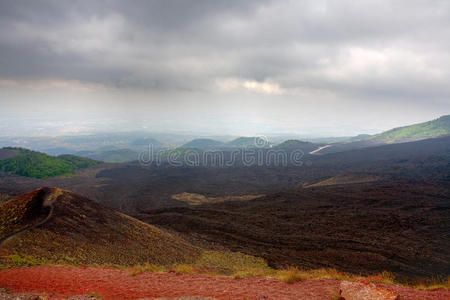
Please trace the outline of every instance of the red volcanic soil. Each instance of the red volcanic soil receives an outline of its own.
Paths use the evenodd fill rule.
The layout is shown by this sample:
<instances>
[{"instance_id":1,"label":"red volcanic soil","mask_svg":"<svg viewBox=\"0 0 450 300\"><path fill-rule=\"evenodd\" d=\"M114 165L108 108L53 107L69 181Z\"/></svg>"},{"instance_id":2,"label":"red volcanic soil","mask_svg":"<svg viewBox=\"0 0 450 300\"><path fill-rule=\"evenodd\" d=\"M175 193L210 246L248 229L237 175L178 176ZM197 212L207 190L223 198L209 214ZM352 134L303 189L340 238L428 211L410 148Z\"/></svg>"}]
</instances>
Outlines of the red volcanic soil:
<instances>
[{"instance_id":1,"label":"red volcanic soil","mask_svg":"<svg viewBox=\"0 0 450 300\"><path fill-rule=\"evenodd\" d=\"M340 282L335 280L320 280L304 281L288 284L274 279L254 277L235 279L228 277L215 277L204 275L181 275L173 273L159 274L146 272L133 276L130 271L104 268L97 268L42 266L27 268L13 268L0 271L0 287L5 288L16 294L22 293L46 295L48 299L61 299L69 296L95 293L106 299L128 299L195 296L212 297L218 299L316 299L331 299L338 294ZM389 287L400 295L400 299L419 300L425 300L450 299L450 291L446 290L426 291L418 291L403 287Z\"/></svg>"}]
</instances>

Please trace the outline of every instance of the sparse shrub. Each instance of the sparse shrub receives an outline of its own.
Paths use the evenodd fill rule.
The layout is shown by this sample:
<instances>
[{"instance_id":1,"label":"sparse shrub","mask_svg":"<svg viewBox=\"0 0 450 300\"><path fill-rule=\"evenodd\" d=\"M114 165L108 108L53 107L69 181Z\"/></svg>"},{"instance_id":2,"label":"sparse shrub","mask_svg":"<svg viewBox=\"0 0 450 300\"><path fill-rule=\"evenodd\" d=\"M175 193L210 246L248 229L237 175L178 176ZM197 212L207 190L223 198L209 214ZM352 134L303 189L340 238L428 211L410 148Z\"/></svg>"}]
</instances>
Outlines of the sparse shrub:
<instances>
[{"instance_id":1,"label":"sparse shrub","mask_svg":"<svg viewBox=\"0 0 450 300\"><path fill-rule=\"evenodd\" d=\"M439 278L425 279L418 282L417 281L413 284L410 286L413 288L421 290L427 290L446 289L450 289L450 276L445 277L447 278Z\"/></svg>"},{"instance_id":2,"label":"sparse shrub","mask_svg":"<svg viewBox=\"0 0 450 300\"><path fill-rule=\"evenodd\" d=\"M193 267L193 266L185 264L179 264L181 265L177 265L175 269L175 272L179 274L194 274L198 273L198 270Z\"/></svg>"},{"instance_id":3,"label":"sparse shrub","mask_svg":"<svg viewBox=\"0 0 450 300\"><path fill-rule=\"evenodd\" d=\"M131 270L131 275L134 276L135 276L144 272L149 272L153 273L166 272L167 270L167 268L163 266L148 264L150 263L145 263L147 264L134 266Z\"/></svg>"},{"instance_id":4,"label":"sparse shrub","mask_svg":"<svg viewBox=\"0 0 450 300\"><path fill-rule=\"evenodd\" d=\"M37 259L34 258L30 256L21 256L17 254L13 254L8 256L8 259L13 265L28 266L38 265L42 263Z\"/></svg>"},{"instance_id":5,"label":"sparse shrub","mask_svg":"<svg viewBox=\"0 0 450 300\"><path fill-rule=\"evenodd\" d=\"M341 272L333 268L319 268L321 269L310 270L306 272L309 274L309 279L328 279L341 280L354 281L358 279L358 277L354 275L346 273Z\"/></svg>"},{"instance_id":6,"label":"sparse shrub","mask_svg":"<svg viewBox=\"0 0 450 300\"><path fill-rule=\"evenodd\" d=\"M395 279L395 275L393 273L386 271L384 271L380 274L383 279L385 283L392 284L394 284L396 280Z\"/></svg>"},{"instance_id":7,"label":"sparse shrub","mask_svg":"<svg viewBox=\"0 0 450 300\"><path fill-rule=\"evenodd\" d=\"M134 276L138 275L146 271L144 267L142 266L136 266L132 268L132 270L131 275Z\"/></svg>"},{"instance_id":8,"label":"sparse shrub","mask_svg":"<svg viewBox=\"0 0 450 300\"><path fill-rule=\"evenodd\" d=\"M74 258L69 256L65 256L65 260L70 263L74 263L76 259Z\"/></svg>"},{"instance_id":9,"label":"sparse shrub","mask_svg":"<svg viewBox=\"0 0 450 300\"><path fill-rule=\"evenodd\" d=\"M385 271L383 271L383 272L377 275L372 276L368 276L366 279L367 281L375 283L394 284L395 284L395 274L394 276L391 272Z\"/></svg>"},{"instance_id":10,"label":"sparse shrub","mask_svg":"<svg viewBox=\"0 0 450 300\"><path fill-rule=\"evenodd\" d=\"M149 272L156 273L165 272L168 270L164 266L148 264L145 265L145 270Z\"/></svg>"},{"instance_id":11,"label":"sparse shrub","mask_svg":"<svg viewBox=\"0 0 450 300\"><path fill-rule=\"evenodd\" d=\"M253 270L244 271L246 270L240 271L238 271L233 274L233 278L238 279L254 276L261 277L269 277L273 275L276 271L272 269L251 269Z\"/></svg>"},{"instance_id":12,"label":"sparse shrub","mask_svg":"<svg viewBox=\"0 0 450 300\"><path fill-rule=\"evenodd\" d=\"M290 284L308 279L308 276L297 268L295 267L291 267L285 270L280 270L277 275L277 278L285 282Z\"/></svg>"},{"instance_id":13,"label":"sparse shrub","mask_svg":"<svg viewBox=\"0 0 450 300\"><path fill-rule=\"evenodd\" d=\"M241 271L239 271L233 274L233 276L234 279L242 279L242 278L254 276L255 275L251 272Z\"/></svg>"}]
</instances>

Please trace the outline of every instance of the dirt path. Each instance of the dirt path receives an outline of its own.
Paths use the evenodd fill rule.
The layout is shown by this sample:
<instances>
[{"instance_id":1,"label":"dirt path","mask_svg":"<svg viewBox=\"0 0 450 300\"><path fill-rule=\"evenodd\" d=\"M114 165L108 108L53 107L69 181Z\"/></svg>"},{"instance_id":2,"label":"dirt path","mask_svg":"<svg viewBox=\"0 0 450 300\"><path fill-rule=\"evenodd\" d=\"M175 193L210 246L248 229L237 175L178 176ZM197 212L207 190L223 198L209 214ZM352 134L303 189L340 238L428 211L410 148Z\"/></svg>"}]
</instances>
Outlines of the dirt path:
<instances>
[{"instance_id":1,"label":"dirt path","mask_svg":"<svg viewBox=\"0 0 450 300\"><path fill-rule=\"evenodd\" d=\"M327 148L331 146L332 145L327 145L320 147L308 153L311 154L315 154L321 151L322 150Z\"/></svg>"},{"instance_id":2,"label":"dirt path","mask_svg":"<svg viewBox=\"0 0 450 300\"><path fill-rule=\"evenodd\" d=\"M53 215L53 209L54 211L53 204L59 195L58 189L54 196L54 194L52 194L46 195L44 200L42 204L42 207L50 207L50 210L44 220L40 221L40 222L30 226L21 229L1 239L0 240L0 246L5 242L17 236L23 232L33 229L45 224Z\"/></svg>"},{"instance_id":3,"label":"dirt path","mask_svg":"<svg viewBox=\"0 0 450 300\"><path fill-rule=\"evenodd\" d=\"M2 239L0 239L0 246L5 242L24 232L38 227L46 223L53 215L54 208L51 204L47 206L50 207L50 210L48 214L44 220L38 223L31 226L26 227Z\"/></svg>"},{"instance_id":4,"label":"dirt path","mask_svg":"<svg viewBox=\"0 0 450 300\"><path fill-rule=\"evenodd\" d=\"M0 271L0 287L5 288L14 293L34 293L47 295L49 299L61 299L68 296L94 293L101 296L105 299L128 299L195 296L212 297L218 299L291 299L318 300L331 299L338 294L340 282L335 280L318 280L297 282L293 284L288 284L274 279L254 277L239 279L224 277L213 277L205 275L181 275L173 273L159 274L145 272L135 276L126 270L95 268L40 266L42 267L20 268L8 269ZM413 290L401 287L394 287L402 299L417 300L427 300L450 299L450 291L441 291L426 292Z\"/></svg>"}]
</instances>

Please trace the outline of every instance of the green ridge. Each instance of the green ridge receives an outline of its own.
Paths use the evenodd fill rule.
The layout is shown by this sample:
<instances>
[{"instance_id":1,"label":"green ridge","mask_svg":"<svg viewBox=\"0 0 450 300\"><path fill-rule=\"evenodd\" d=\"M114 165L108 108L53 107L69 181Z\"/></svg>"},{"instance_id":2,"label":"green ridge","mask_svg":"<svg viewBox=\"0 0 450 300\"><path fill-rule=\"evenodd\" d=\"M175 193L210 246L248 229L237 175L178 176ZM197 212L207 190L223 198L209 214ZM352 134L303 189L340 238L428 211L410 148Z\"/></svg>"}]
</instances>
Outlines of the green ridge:
<instances>
[{"instance_id":1,"label":"green ridge","mask_svg":"<svg viewBox=\"0 0 450 300\"><path fill-rule=\"evenodd\" d=\"M7 172L27 177L42 178L73 175L76 170L82 169L94 165L99 164L99 162L97 161L72 155L63 155L56 157L50 156L46 154L21 148L16 148L8 147L1 150L17 150L19 154L0 161L0 171Z\"/></svg>"},{"instance_id":2,"label":"green ridge","mask_svg":"<svg viewBox=\"0 0 450 300\"><path fill-rule=\"evenodd\" d=\"M446 115L434 120L422 123L396 128L370 137L369 139L380 138L400 139L405 138L429 138L441 136L450 134L450 115Z\"/></svg>"}]
</instances>

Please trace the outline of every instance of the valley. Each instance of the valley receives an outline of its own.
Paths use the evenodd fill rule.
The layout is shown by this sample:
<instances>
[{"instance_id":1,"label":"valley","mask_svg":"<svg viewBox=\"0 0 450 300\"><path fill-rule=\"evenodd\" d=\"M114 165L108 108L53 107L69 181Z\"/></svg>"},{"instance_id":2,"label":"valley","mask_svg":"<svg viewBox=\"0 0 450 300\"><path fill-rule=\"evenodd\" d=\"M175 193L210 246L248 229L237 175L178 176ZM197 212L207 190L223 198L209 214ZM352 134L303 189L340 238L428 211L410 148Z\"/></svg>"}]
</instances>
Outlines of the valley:
<instances>
[{"instance_id":1,"label":"valley","mask_svg":"<svg viewBox=\"0 0 450 300\"><path fill-rule=\"evenodd\" d=\"M251 165L238 158L231 166L217 163L233 155L234 149L215 149L210 160L199 160L199 165L192 165L181 155L176 163L163 159L160 164L139 162L109 163L95 161L71 155L49 156L17 148L0 149L1 162L24 161L25 154L40 157L27 166L37 171L58 159L68 159L79 167L71 176L23 176L9 172L0 173L0 190L3 200L0 224L0 264L3 269L41 265L77 265L137 268L146 272L190 272L236 276L242 272L280 278L291 268L310 279L368 277L388 274L398 284L416 285L434 281L444 286L450 272L450 209L450 136L367 147L331 153L320 153L326 146L289 140L274 147L243 151L258 151L263 160ZM271 159L272 148L286 155L300 151L302 163L279 164ZM211 145L209 140L200 142Z\"/></svg>"}]
</instances>

